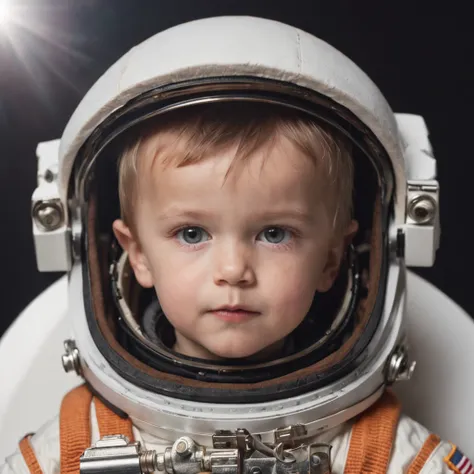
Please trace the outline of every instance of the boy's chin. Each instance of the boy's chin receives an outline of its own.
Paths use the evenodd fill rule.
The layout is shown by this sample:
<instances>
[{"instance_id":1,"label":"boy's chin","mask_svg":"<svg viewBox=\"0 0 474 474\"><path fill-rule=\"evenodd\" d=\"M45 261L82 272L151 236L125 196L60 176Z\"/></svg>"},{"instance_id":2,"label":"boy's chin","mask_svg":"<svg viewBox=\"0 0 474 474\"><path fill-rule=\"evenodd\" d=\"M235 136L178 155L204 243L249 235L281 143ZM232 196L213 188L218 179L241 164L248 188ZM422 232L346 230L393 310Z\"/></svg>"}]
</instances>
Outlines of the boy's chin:
<instances>
[{"instance_id":1,"label":"boy's chin","mask_svg":"<svg viewBox=\"0 0 474 474\"><path fill-rule=\"evenodd\" d=\"M239 349L231 350L226 349L222 350L210 350L216 360L224 360L241 359L250 358L254 356L255 352L252 350L246 350L243 348L237 348Z\"/></svg>"},{"instance_id":2,"label":"boy's chin","mask_svg":"<svg viewBox=\"0 0 474 474\"><path fill-rule=\"evenodd\" d=\"M215 359L222 360L243 359L247 359L249 363L258 361L271 359L272 357L277 358L280 354L280 350L283 345L283 342L279 342L264 346L260 344L251 345L250 341L244 341L239 344L238 341L234 341L229 344L220 344L216 345L212 344L206 347L209 352L213 354Z\"/></svg>"}]
</instances>

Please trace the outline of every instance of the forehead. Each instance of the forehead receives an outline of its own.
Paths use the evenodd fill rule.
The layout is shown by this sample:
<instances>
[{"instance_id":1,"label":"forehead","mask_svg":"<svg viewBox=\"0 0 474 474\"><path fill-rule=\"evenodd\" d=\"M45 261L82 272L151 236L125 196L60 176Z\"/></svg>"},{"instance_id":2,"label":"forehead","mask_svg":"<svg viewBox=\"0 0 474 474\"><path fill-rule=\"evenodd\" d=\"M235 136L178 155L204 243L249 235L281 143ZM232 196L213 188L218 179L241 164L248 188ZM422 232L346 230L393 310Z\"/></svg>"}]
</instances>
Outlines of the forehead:
<instances>
[{"instance_id":1,"label":"forehead","mask_svg":"<svg viewBox=\"0 0 474 474\"><path fill-rule=\"evenodd\" d=\"M324 178L324 163L309 157L287 138L283 136L277 136L249 155L242 154L239 145L232 144L223 149L209 150L204 157L191 157L191 163L182 163L190 152L176 135L166 134L162 136L152 137L143 148L139 158L139 191L150 193L162 199L165 195L175 196L181 194L188 194L192 191L204 193L214 192L222 194L226 192L237 194L240 198L251 191L253 195L270 198L283 194L289 197L297 195L302 196L310 193L312 198L324 188L327 182Z\"/></svg>"}]
</instances>

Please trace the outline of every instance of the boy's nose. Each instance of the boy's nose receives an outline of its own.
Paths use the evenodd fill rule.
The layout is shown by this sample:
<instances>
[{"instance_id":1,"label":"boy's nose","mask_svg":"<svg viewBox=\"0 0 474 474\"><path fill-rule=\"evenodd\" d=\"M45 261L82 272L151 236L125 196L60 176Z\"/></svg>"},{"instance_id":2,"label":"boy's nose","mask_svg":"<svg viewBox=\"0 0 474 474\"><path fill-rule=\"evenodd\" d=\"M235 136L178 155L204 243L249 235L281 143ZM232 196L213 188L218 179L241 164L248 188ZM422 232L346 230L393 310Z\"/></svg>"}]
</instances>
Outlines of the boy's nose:
<instances>
[{"instance_id":1,"label":"boy's nose","mask_svg":"<svg viewBox=\"0 0 474 474\"><path fill-rule=\"evenodd\" d=\"M216 285L221 285L226 284L236 286L252 286L256 280L255 274L251 260L252 260L250 252L242 245L233 243L222 247L216 250L214 270L214 281Z\"/></svg>"}]
</instances>

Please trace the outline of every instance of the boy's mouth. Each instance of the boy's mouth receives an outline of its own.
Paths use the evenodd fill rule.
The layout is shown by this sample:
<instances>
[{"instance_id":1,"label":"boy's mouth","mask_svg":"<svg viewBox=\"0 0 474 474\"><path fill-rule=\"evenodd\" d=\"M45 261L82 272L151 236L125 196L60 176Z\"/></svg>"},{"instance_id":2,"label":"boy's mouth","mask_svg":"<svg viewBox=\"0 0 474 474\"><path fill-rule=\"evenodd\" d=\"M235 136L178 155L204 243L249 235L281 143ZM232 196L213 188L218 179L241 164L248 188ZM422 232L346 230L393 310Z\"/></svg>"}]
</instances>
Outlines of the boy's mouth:
<instances>
[{"instance_id":1,"label":"boy's mouth","mask_svg":"<svg viewBox=\"0 0 474 474\"><path fill-rule=\"evenodd\" d=\"M225 305L212 310L210 311L218 318L225 321L237 323L246 321L254 317L259 315L260 313L252 310L246 306L236 305Z\"/></svg>"}]
</instances>

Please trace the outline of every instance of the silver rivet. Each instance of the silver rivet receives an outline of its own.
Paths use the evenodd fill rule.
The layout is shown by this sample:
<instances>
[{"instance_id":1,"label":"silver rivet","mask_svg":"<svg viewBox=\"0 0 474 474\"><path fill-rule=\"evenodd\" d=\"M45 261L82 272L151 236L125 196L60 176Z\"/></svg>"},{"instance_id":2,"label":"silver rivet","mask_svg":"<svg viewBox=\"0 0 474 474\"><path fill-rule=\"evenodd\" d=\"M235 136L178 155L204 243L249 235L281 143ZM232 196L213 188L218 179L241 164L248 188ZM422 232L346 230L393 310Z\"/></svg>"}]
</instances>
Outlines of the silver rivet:
<instances>
[{"instance_id":1,"label":"silver rivet","mask_svg":"<svg viewBox=\"0 0 474 474\"><path fill-rule=\"evenodd\" d=\"M44 202L40 202L36 204L33 210L33 215L35 219L37 224L42 230L47 231L51 231L55 230L60 227L63 223L63 212L62 207L60 203L54 202L50 202L46 201Z\"/></svg>"},{"instance_id":2,"label":"silver rivet","mask_svg":"<svg viewBox=\"0 0 474 474\"><path fill-rule=\"evenodd\" d=\"M416 365L416 361L410 361L409 358L408 351L405 345L399 345L395 350L389 359L387 370L387 382L391 384L392 383L400 381L405 381L410 380L414 372Z\"/></svg>"},{"instance_id":3,"label":"silver rivet","mask_svg":"<svg viewBox=\"0 0 474 474\"><path fill-rule=\"evenodd\" d=\"M177 443L176 448L176 452L181 455L186 454L189 448L188 443L187 444L186 440L181 440Z\"/></svg>"},{"instance_id":4,"label":"silver rivet","mask_svg":"<svg viewBox=\"0 0 474 474\"><path fill-rule=\"evenodd\" d=\"M64 369L66 373L74 371L78 375L82 375L81 365L79 351L76 346L74 340L66 340L64 343L65 353L62 357L62 364Z\"/></svg>"},{"instance_id":5,"label":"silver rivet","mask_svg":"<svg viewBox=\"0 0 474 474\"><path fill-rule=\"evenodd\" d=\"M430 196L426 195L419 195L414 197L411 201L409 205L408 212L410 218L418 224L427 224L431 222L434 218L436 213L437 207L436 203Z\"/></svg>"}]
</instances>

